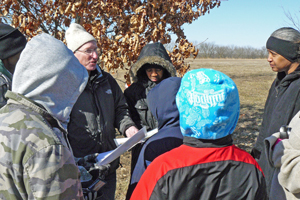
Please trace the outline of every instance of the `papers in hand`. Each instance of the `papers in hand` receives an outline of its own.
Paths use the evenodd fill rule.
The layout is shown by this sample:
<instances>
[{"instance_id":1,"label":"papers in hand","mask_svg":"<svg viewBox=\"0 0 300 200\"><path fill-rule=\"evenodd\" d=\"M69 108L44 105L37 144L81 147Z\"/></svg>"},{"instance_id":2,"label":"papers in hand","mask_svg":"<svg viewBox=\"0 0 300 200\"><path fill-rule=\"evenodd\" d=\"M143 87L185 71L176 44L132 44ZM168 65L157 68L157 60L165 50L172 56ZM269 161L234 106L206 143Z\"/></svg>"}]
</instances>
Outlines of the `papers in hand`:
<instances>
[{"instance_id":1,"label":"papers in hand","mask_svg":"<svg viewBox=\"0 0 300 200\"><path fill-rule=\"evenodd\" d=\"M110 163L119 157L125 152L132 148L133 146L142 141L150 137L156 133L157 133L158 130L157 129L147 132L145 127L141 128L136 134L129 138L123 138L125 139L121 145L117 145L118 147L114 150L107 152L99 154L96 159L96 166L105 165Z\"/></svg>"},{"instance_id":2,"label":"papers in hand","mask_svg":"<svg viewBox=\"0 0 300 200\"><path fill-rule=\"evenodd\" d=\"M144 139L143 139L139 142L144 142L144 141L152 136L158 132L158 129L156 128L152 130L145 133L145 135ZM131 138L115 138L114 141L117 147L118 146L124 144L126 141L130 139Z\"/></svg>"}]
</instances>

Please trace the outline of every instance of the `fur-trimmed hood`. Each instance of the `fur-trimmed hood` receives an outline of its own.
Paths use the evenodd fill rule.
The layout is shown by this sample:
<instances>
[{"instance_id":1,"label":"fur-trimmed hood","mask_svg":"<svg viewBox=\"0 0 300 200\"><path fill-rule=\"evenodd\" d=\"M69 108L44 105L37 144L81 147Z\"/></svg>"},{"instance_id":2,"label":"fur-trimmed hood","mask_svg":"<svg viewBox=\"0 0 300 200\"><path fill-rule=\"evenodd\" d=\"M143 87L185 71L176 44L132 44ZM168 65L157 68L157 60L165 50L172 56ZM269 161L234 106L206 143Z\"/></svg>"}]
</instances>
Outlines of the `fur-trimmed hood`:
<instances>
[{"instance_id":1,"label":"fur-trimmed hood","mask_svg":"<svg viewBox=\"0 0 300 200\"><path fill-rule=\"evenodd\" d=\"M133 82L137 82L137 73L138 71L143 65L148 64L154 64L162 66L165 69L170 73L170 76L175 77L176 75L176 70L172 63L170 58L166 50L163 45L159 42L155 42L157 43L152 43L148 44L142 49L140 54L136 63L133 64L131 68L129 73L133 80Z\"/></svg>"}]
</instances>

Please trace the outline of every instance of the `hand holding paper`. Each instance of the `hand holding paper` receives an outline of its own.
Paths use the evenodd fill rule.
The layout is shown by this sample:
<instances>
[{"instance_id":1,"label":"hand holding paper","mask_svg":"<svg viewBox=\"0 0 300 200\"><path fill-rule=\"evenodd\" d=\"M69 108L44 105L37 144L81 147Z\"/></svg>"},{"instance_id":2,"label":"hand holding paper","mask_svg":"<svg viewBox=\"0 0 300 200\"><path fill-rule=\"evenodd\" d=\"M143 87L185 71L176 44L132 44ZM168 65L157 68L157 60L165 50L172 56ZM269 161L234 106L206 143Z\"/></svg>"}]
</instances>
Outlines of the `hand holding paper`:
<instances>
[{"instance_id":1,"label":"hand holding paper","mask_svg":"<svg viewBox=\"0 0 300 200\"><path fill-rule=\"evenodd\" d=\"M125 152L132 148L133 146L142 141L150 137L156 133L157 133L158 130L157 129L147 132L145 127L144 127L141 129L135 134L131 137L130 138L126 138L127 140L122 144L118 146L115 150L99 154L95 160L96 160L96 162L95 166L99 166L109 164L120 156Z\"/></svg>"}]
</instances>

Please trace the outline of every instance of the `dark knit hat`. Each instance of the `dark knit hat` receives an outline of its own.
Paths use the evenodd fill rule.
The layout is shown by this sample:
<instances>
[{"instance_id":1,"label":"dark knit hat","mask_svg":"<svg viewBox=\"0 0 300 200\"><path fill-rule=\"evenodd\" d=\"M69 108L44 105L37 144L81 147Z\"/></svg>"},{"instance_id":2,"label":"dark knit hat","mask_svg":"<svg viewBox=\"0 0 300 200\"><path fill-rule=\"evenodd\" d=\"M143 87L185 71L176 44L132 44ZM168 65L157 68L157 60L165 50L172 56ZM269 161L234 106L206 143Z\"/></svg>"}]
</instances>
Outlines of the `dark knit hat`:
<instances>
[{"instance_id":1,"label":"dark knit hat","mask_svg":"<svg viewBox=\"0 0 300 200\"><path fill-rule=\"evenodd\" d=\"M298 52L299 52L300 48L300 44L284 40L271 36L268 40L266 44L266 48L270 50L274 51L282 56L288 60L293 63L298 61L298 60L300 56Z\"/></svg>"},{"instance_id":2,"label":"dark knit hat","mask_svg":"<svg viewBox=\"0 0 300 200\"><path fill-rule=\"evenodd\" d=\"M27 41L24 35L17 29L10 26L6 24L0 23L0 59L2 60L10 57L20 52L24 49L27 42Z\"/></svg>"}]
</instances>

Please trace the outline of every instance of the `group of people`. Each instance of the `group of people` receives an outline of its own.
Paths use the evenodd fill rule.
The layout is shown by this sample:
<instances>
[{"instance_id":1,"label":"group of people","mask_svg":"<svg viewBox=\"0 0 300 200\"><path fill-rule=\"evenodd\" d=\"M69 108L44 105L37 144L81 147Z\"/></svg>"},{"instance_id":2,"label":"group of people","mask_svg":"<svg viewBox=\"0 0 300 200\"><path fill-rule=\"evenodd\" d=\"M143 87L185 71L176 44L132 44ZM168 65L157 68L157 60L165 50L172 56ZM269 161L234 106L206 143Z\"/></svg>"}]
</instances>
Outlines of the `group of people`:
<instances>
[{"instance_id":1,"label":"group of people","mask_svg":"<svg viewBox=\"0 0 300 200\"><path fill-rule=\"evenodd\" d=\"M300 32L291 28L282 28L275 31L267 41L268 61L273 71L277 72L277 76L272 85L266 102L261 130L251 155L235 146L231 137L239 118L240 104L237 86L227 75L212 69L197 69L187 72L182 78L176 77L176 71L164 46L159 42L147 44L142 50L138 59L130 69L133 84L123 92L113 77L98 66L99 51L96 39L79 24L73 22L65 33L67 45L44 32L28 41L17 29L5 24L0 24L0 107L0 187L0 199L86 199L111 200L115 199L116 181L116 170L121 162L117 159L104 168L94 166L97 154L115 149L116 129L126 137L131 137L144 127L149 131L157 128L158 132L144 142L137 145L132 149L131 176L126 198L131 200L152 199L300 199L299 170L300 161L299 157L300 88L297 84L300 80ZM92 177L92 185L85 185L81 180L80 166L88 170ZM101 176L104 185L95 190L96 180Z\"/></svg>"}]
</instances>

